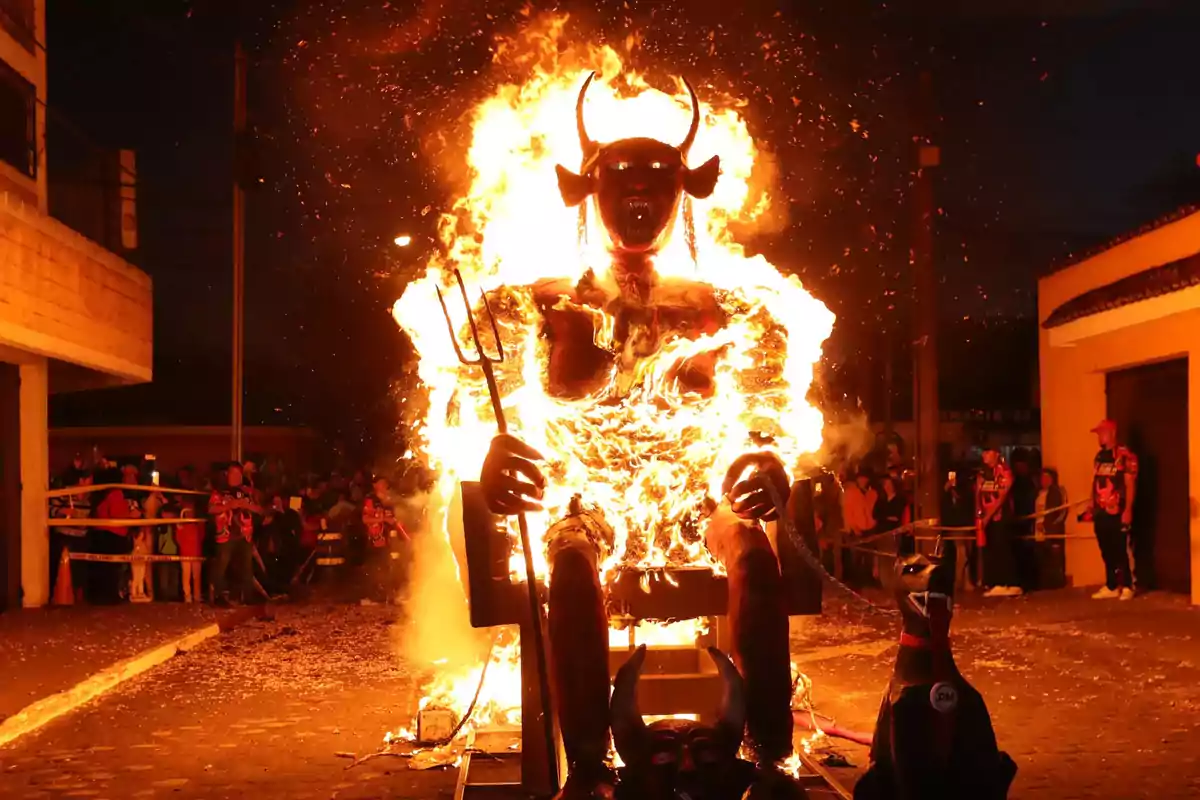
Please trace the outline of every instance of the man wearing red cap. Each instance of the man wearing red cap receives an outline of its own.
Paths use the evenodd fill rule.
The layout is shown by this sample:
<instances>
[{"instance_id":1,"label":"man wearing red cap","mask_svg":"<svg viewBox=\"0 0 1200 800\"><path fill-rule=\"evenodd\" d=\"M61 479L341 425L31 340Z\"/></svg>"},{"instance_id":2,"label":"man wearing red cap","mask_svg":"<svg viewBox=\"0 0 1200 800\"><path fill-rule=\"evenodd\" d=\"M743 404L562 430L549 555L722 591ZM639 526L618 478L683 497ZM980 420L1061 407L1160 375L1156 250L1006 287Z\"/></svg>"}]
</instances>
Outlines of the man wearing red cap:
<instances>
[{"instance_id":1,"label":"man wearing red cap","mask_svg":"<svg viewBox=\"0 0 1200 800\"><path fill-rule=\"evenodd\" d=\"M1115 422L1107 419L1102 421L1091 431L1097 435L1100 449L1094 460L1094 477L1089 512L1094 525L1094 529L1105 565L1106 584L1092 596L1096 599L1132 599L1133 595L1127 546L1132 524L1138 465L1137 456L1127 448L1116 443L1117 427Z\"/></svg>"}]
</instances>

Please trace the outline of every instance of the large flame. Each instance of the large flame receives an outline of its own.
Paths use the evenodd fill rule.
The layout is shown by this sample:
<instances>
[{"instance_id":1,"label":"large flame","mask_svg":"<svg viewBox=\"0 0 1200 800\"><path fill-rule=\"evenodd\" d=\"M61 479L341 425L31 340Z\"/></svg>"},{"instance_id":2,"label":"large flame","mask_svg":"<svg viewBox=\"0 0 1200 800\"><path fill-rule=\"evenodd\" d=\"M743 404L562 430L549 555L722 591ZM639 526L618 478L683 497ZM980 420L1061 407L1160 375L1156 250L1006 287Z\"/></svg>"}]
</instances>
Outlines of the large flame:
<instances>
[{"instance_id":1,"label":"large flame","mask_svg":"<svg viewBox=\"0 0 1200 800\"><path fill-rule=\"evenodd\" d=\"M590 135L600 142L641 135L677 143L688 129L692 107L682 84L668 94L652 88L610 48L591 48L568 59L558 47L561 19L543 37L526 40L534 55L515 62L536 65L523 83L502 85L473 111L469 189L439 221L443 250L432 257L423 276L409 284L392 312L419 354L419 375L429 394L429 411L413 449L439 476L429 510L434 530L449 535L449 509L460 481L476 480L496 425L481 369L460 364L435 294L445 290L461 346L471 354L465 312L448 275L457 266L473 293L487 292L498 320L506 358L496 369L510 431L546 455L546 512L528 516L537 570L545 576L543 538L548 527L563 516L573 495L602 510L617 540L603 569L607 577L624 566L715 565L703 545L705 499L719 497L725 469L737 455L769 445L790 464L820 447L823 419L806 399L823 343L831 332L834 316L792 276L785 275L761 256L749 257L731 235L731 225L750 226L768 209L770 198L754 180L760 155L734 100L717 100L699 83L703 120L688 160L695 165L719 154L722 171L713 196L693 203L698 257L694 262L679 233L653 263L658 276L709 286L728 318L726 328L698 340L668 337L628 375L614 370L605 389L583 400L560 400L548 388L542 323L530 286L552 278L574 284L590 269L602 284L610 273L594 211L582 245L577 210L564 207L555 182L555 163L574 168L582 161L574 110L580 84L591 69L597 72L585 110ZM715 393L706 399L684 392L672 381L673 368L683 357L717 351ZM459 675L434 689L434 700L463 714L474 691L471 675ZM593 310L594 342L611 347L614 320L605 311ZM491 662L505 683L520 682L510 648ZM676 638L696 637L697 625L685 626ZM483 321L482 303L472 310Z\"/></svg>"}]
</instances>

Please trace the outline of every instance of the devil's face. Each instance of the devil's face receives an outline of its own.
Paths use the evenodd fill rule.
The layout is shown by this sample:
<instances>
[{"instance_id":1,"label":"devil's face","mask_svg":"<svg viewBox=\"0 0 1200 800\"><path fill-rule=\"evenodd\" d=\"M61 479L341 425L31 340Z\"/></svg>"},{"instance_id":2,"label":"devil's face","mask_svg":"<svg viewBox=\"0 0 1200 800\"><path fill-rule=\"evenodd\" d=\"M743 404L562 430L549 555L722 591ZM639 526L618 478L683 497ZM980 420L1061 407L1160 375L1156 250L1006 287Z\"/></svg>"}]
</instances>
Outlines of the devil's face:
<instances>
[{"instance_id":1,"label":"devil's face","mask_svg":"<svg viewBox=\"0 0 1200 800\"><path fill-rule=\"evenodd\" d=\"M602 150L596 163L595 196L601 219L615 248L630 252L645 252L657 250L667 239L676 215L683 188L684 166L679 150L652 139L631 139L613 143Z\"/></svg>"},{"instance_id":2,"label":"devil's face","mask_svg":"<svg viewBox=\"0 0 1200 800\"><path fill-rule=\"evenodd\" d=\"M731 760L723 750L720 734L714 729L688 720L667 719L657 721L648 726L648 760L636 768L645 797L675 798L684 795L697 799L713 796L717 786L725 784Z\"/></svg>"},{"instance_id":3,"label":"devil's face","mask_svg":"<svg viewBox=\"0 0 1200 800\"><path fill-rule=\"evenodd\" d=\"M897 581L895 591L898 604L903 617L905 632L926 638L935 632L943 634L948 632L952 611L953 577L950 567L941 557L918 554L896 560Z\"/></svg>"},{"instance_id":4,"label":"devil's face","mask_svg":"<svg viewBox=\"0 0 1200 800\"><path fill-rule=\"evenodd\" d=\"M669 237L683 193L702 199L711 195L719 174L719 159L715 156L695 170L687 166L686 157L698 131L701 117L699 104L689 84L693 107L692 124L683 143L676 147L652 138L630 138L603 144L591 140L587 133L583 115L584 97L593 77L589 77L582 87L577 104L577 123L583 157L583 167L578 174L560 166L556 168L560 191L566 204L573 208L594 195L601 220L609 236L610 245L613 251L631 253L653 253L662 247Z\"/></svg>"},{"instance_id":5,"label":"devil's face","mask_svg":"<svg viewBox=\"0 0 1200 800\"><path fill-rule=\"evenodd\" d=\"M723 699L716 726L708 726L690 720L668 719L645 724L637 707L636 696L640 672L646 658L645 645L638 648L616 675L611 702L611 721L615 747L625 765L621 781L636 790L631 796L642 798L674 798L686 796L697 800L730 796L724 789L736 773L739 762L737 756L745 722L744 684L739 673L727 656L713 648L708 650L724 683Z\"/></svg>"}]
</instances>

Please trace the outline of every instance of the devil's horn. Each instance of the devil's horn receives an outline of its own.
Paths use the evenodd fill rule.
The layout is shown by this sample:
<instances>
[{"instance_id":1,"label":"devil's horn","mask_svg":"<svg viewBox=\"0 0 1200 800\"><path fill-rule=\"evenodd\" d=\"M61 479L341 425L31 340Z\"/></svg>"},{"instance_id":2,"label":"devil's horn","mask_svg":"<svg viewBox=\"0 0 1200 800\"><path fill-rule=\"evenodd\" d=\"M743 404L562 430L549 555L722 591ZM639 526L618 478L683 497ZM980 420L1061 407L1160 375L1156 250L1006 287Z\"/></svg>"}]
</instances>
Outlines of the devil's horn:
<instances>
[{"instance_id":1,"label":"devil's horn","mask_svg":"<svg viewBox=\"0 0 1200 800\"><path fill-rule=\"evenodd\" d=\"M701 111L698 99L692 86L686 78L681 78L688 91L691 100L692 108L692 119L688 134L678 149L686 156L694 142L699 129L701 118Z\"/></svg>"},{"instance_id":2,"label":"devil's horn","mask_svg":"<svg viewBox=\"0 0 1200 800\"><path fill-rule=\"evenodd\" d=\"M610 722L615 748L625 765L636 763L644 757L648 744L648 734L647 727L638 709L637 690L641 670L646 658L646 645L638 647L625 663L618 670L613 683L613 691L610 703Z\"/></svg>"},{"instance_id":3,"label":"devil's horn","mask_svg":"<svg viewBox=\"0 0 1200 800\"><path fill-rule=\"evenodd\" d=\"M708 653L722 678L723 692L719 716L718 728L731 757L736 756L742 742L746 720L746 709L744 681L738 669L727 655L715 647L708 647Z\"/></svg>"},{"instance_id":4,"label":"devil's horn","mask_svg":"<svg viewBox=\"0 0 1200 800\"><path fill-rule=\"evenodd\" d=\"M588 76L582 86L578 96L576 110L576 116L578 135L585 162L592 155L597 147L595 142L588 135L584 118L584 105L586 94L591 83L595 77L594 70Z\"/></svg>"}]
</instances>

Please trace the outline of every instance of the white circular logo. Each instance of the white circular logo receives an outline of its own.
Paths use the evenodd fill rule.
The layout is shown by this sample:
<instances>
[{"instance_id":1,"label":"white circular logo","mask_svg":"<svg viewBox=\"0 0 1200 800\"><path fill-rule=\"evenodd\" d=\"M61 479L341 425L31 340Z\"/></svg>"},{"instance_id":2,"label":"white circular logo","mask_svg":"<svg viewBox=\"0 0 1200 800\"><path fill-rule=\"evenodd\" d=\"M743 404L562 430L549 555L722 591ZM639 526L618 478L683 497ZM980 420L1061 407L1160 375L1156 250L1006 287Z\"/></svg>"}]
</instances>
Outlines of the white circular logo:
<instances>
[{"instance_id":1,"label":"white circular logo","mask_svg":"<svg viewBox=\"0 0 1200 800\"><path fill-rule=\"evenodd\" d=\"M933 708L942 713L948 713L952 711L956 708L958 701L958 694L956 689L951 683L945 682L939 682L932 687L930 694L930 701Z\"/></svg>"}]
</instances>

